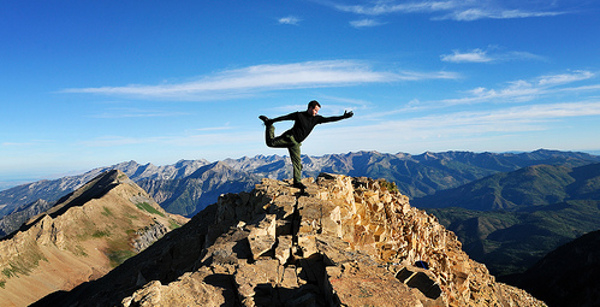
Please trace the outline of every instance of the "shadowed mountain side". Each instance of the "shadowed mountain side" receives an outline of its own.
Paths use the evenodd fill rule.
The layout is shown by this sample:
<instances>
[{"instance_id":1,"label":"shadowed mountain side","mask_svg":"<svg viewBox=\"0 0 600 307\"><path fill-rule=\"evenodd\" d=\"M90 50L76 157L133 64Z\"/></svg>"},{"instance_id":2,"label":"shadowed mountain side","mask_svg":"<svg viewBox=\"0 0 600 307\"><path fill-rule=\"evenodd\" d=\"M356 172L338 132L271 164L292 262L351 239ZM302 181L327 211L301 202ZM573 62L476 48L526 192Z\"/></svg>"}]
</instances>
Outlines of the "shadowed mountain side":
<instances>
[{"instance_id":1,"label":"shadowed mountain side","mask_svg":"<svg viewBox=\"0 0 600 307\"><path fill-rule=\"evenodd\" d=\"M384 181L324 174L315 179L308 178L303 181L308 187L303 194L288 183L266 178L250 192L222 195L217 203L200 212L187 224L172 232L138 255L128 260L101 279L83 284L69 292L55 292L32 306L284 306L324 306L473 306L546 306L522 290L496 282L484 266L472 260L462 251L460 242L431 216L409 205L407 196L388 190Z\"/></svg>"},{"instance_id":2,"label":"shadowed mountain side","mask_svg":"<svg viewBox=\"0 0 600 307\"><path fill-rule=\"evenodd\" d=\"M600 270L600 231L594 231L562 246L551 252L523 274L511 277L511 283L519 285L547 302L549 306L581 307L588 306L600 306Z\"/></svg>"},{"instance_id":3,"label":"shadowed mountain side","mask_svg":"<svg viewBox=\"0 0 600 307\"><path fill-rule=\"evenodd\" d=\"M9 306L24 306L56 290L69 290L81 283L98 278L106 273L129 257L144 249L173 228L185 223L187 219L167 213L138 186L119 170L113 170L100 175L81 188L61 199L58 204L32 219L17 231L0 241L0 270L3 274L0 278L0 303Z\"/></svg>"}]
</instances>

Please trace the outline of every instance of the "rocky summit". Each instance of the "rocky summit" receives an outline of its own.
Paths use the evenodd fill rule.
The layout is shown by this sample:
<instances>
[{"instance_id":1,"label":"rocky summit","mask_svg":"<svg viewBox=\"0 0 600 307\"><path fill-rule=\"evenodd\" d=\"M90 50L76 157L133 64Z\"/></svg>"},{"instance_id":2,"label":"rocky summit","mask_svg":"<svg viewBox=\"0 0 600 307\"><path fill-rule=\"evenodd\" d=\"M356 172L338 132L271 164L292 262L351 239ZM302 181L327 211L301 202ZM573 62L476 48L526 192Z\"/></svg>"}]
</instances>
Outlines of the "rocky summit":
<instances>
[{"instance_id":1,"label":"rocky summit","mask_svg":"<svg viewBox=\"0 0 600 307\"><path fill-rule=\"evenodd\" d=\"M97 281L86 283L69 292L59 292L47 297L35 305L91 306L391 306L547 306L523 290L497 282L484 266L468 258L455 235L438 223L435 217L410 206L408 197L400 194L386 181L326 174L303 180L308 189L301 191L292 187L289 182L265 178L252 192L222 195L217 202L198 214L184 226L169 233L159 241Z\"/></svg>"}]
</instances>

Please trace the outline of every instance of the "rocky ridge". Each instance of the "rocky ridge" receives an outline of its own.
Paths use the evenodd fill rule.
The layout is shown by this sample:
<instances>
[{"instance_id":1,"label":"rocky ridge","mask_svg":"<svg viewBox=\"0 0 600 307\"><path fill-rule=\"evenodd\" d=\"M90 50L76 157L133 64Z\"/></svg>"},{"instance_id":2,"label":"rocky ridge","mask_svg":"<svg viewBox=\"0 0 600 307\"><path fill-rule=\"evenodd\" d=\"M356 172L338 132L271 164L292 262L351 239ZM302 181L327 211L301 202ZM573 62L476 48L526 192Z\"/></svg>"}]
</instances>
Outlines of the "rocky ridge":
<instances>
[{"instance_id":1,"label":"rocky ridge","mask_svg":"<svg viewBox=\"0 0 600 307\"><path fill-rule=\"evenodd\" d=\"M61 305L85 306L353 306L546 306L522 290L496 282L483 265L473 261L461 250L461 245L454 234L439 224L433 216L410 206L408 197L388 189L384 181L335 175L322 174L316 180L308 178L303 181L308 187L304 193L283 181L264 179L252 192L222 195L217 202L198 214L184 226L171 232L137 256L131 258L101 279L83 284L69 292L57 292L38 302L33 306Z\"/></svg>"},{"instance_id":2,"label":"rocky ridge","mask_svg":"<svg viewBox=\"0 0 600 307\"><path fill-rule=\"evenodd\" d=\"M56 290L69 290L81 283L101 277L126 258L132 256L158 239L167 231L186 222L185 218L167 213L142 190L121 171L114 170L101 174L77 190L58 201L56 205L25 223L19 230L0 240L0 300L2 306L25 306Z\"/></svg>"},{"instance_id":3,"label":"rocky ridge","mask_svg":"<svg viewBox=\"0 0 600 307\"><path fill-rule=\"evenodd\" d=\"M434 217L410 206L407 196L387 190L385 186L372 179L323 174L314 182L305 182L309 187L306 194L300 194L287 183L265 178L252 193L229 194L222 196L217 204L216 221L207 234L206 247L198 260L196 270L184 274L177 280L165 285L155 280L121 301L124 306L166 306L176 304L214 306L218 305L271 306L544 306L543 302L537 300L522 290L496 282L483 265L473 261L461 249L461 245L454 234L439 224ZM235 300L228 297L227 293L237 293Z\"/></svg>"}]
</instances>

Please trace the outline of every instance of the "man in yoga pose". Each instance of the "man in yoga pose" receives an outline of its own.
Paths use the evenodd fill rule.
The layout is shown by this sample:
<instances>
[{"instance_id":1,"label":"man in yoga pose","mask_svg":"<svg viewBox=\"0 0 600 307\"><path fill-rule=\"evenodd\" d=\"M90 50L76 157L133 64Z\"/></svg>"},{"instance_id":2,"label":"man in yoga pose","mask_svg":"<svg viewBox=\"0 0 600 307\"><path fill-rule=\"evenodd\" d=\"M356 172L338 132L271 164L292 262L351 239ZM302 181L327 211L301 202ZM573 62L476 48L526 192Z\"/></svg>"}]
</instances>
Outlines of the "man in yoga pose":
<instances>
[{"instance_id":1,"label":"man in yoga pose","mask_svg":"<svg viewBox=\"0 0 600 307\"><path fill-rule=\"evenodd\" d=\"M293 186L302 190L306 188L301 181L301 173L302 169L301 158L301 149L300 151L301 142L305 140L317 124L332 122L352 117L353 111L346 112L341 116L324 117L317 114L322 106L315 100L311 100L306 111L290 113L290 114L271 119L263 115L259 116L266 126L266 142L267 146L277 148L287 148L289 152L293 167ZM288 130L278 137L274 137L275 129L273 123L286 120L294 120L294 124L292 128Z\"/></svg>"}]
</instances>

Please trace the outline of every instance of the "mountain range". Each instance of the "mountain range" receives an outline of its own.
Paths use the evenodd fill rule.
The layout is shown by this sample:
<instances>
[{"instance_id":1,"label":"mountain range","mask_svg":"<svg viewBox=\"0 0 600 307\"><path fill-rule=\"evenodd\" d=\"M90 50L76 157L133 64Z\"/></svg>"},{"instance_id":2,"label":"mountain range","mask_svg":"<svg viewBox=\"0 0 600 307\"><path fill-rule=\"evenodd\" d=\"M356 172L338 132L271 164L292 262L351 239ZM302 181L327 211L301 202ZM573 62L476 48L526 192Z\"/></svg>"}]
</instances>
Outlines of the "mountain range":
<instances>
[{"instance_id":1,"label":"mountain range","mask_svg":"<svg viewBox=\"0 0 600 307\"><path fill-rule=\"evenodd\" d=\"M319 157L303 156L304 177L315 177L321 172L339 173L358 177L383 178L396 184L401 193L410 197L413 204L435 214L443 224L458 235L470 257L487 264L494 275L502 276L522 272L554 248L585 233L599 228L597 203L599 190L597 180L600 157L583 153L542 150L526 153L482 153L460 152L426 153L418 155L365 152L326 155ZM168 212L191 217L216 201L219 195L251 190L262 178L283 179L290 178L291 165L288 156L259 156L210 162L206 160L183 160L168 166L141 165L133 161L95 169L81 175L31 183L0 191L0 215L6 215L0 221L0 235L8 235L28 218L52 206L58 198L105 171L115 169L122 171L145 190Z\"/></svg>"},{"instance_id":2,"label":"mountain range","mask_svg":"<svg viewBox=\"0 0 600 307\"><path fill-rule=\"evenodd\" d=\"M80 175L40 181L14 187L0 192L0 217L23 210L28 206L40 199L51 203L105 171L112 169L120 170L145 189L168 211L190 217L215 201L218 194L214 191L234 193L250 189L263 177L281 180L291 177L291 163L288 156L267 156L259 155L251 158L247 157L211 162L204 160L182 160L172 165L156 166L149 163L144 165L131 161L94 169ZM321 172L326 172L374 178L383 178L396 184L400 192L412 199L432 194L438 191L457 187L499 172L510 172L527 166L543 164L575 167L600 161L600 157L583 153L542 150L526 153L483 153L461 152L424 153L420 155L379 153L373 151L342 154L331 154L318 157L303 156L303 173L305 177L315 177ZM219 173L228 173L218 179L212 177ZM236 180L228 180L228 176L232 176Z\"/></svg>"}]
</instances>

